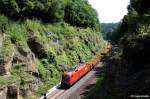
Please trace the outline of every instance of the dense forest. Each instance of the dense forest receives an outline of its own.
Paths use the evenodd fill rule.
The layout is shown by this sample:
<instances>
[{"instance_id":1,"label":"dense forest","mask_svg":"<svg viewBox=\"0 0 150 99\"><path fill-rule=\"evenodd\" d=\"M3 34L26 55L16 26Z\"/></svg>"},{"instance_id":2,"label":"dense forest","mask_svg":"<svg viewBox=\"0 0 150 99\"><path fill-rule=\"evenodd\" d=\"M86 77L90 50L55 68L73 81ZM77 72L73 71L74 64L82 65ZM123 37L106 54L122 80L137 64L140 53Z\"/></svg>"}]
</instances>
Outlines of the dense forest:
<instances>
[{"instance_id":1,"label":"dense forest","mask_svg":"<svg viewBox=\"0 0 150 99\"><path fill-rule=\"evenodd\" d=\"M143 98L148 97L149 99L150 91L150 77L149 79L150 71L150 5L149 0L130 0L130 3L127 8L128 10L128 14L124 16L124 17L117 27L113 32L111 36L111 40L117 42L115 43L119 46L117 48L116 44L109 54L105 61L106 61L105 66L105 79L99 83L101 84L101 85L98 90L96 96L100 99L122 99L120 98L127 99L133 99L139 97ZM98 93L98 91L104 93L106 94L102 94ZM93 97L94 95L90 96Z\"/></svg>"},{"instance_id":2,"label":"dense forest","mask_svg":"<svg viewBox=\"0 0 150 99\"><path fill-rule=\"evenodd\" d=\"M66 67L69 67L84 61L85 62L91 59L95 54L98 51L105 46L106 46L106 42L104 41L100 32L100 24L97 15L96 11L90 5L87 0L0 0L0 98L2 99L11 98L15 98L19 91L19 99L25 98L26 99L37 99L42 95L49 89L56 84L60 82L62 69Z\"/></svg>"}]
</instances>

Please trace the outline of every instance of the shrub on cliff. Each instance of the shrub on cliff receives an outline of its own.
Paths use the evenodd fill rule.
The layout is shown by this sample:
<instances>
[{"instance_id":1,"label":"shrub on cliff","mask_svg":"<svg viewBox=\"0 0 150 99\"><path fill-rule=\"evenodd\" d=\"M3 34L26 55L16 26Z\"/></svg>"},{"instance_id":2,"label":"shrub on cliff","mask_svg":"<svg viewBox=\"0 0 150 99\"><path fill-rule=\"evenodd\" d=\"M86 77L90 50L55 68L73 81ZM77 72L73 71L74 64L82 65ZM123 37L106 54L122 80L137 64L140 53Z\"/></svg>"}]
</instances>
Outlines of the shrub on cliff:
<instances>
[{"instance_id":1,"label":"shrub on cliff","mask_svg":"<svg viewBox=\"0 0 150 99\"><path fill-rule=\"evenodd\" d=\"M0 32L4 32L8 27L8 18L2 15L0 15Z\"/></svg>"}]
</instances>

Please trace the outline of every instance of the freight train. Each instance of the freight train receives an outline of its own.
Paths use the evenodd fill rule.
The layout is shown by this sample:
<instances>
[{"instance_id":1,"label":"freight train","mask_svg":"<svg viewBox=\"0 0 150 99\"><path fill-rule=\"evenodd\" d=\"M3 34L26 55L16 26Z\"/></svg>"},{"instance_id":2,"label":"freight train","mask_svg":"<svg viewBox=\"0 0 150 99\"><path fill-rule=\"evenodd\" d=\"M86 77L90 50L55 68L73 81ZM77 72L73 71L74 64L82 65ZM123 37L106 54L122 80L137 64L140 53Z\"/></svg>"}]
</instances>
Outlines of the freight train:
<instances>
[{"instance_id":1,"label":"freight train","mask_svg":"<svg viewBox=\"0 0 150 99\"><path fill-rule=\"evenodd\" d=\"M83 76L88 72L96 65L98 64L107 53L111 48L112 46L110 42L108 42L106 48L104 48L98 53L97 53L95 58L90 60L89 62L83 63L73 66L70 68L64 71L62 75L61 86L64 87L69 87L71 86L76 82Z\"/></svg>"}]
</instances>

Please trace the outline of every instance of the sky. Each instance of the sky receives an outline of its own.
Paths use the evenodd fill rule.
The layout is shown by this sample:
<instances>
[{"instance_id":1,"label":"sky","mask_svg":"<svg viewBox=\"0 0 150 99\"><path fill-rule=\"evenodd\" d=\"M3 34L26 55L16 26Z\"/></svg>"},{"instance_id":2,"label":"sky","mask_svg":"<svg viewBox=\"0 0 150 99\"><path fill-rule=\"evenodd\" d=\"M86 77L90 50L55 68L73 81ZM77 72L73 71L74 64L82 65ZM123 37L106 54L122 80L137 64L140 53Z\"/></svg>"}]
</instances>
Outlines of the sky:
<instances>
[{"instance_id":1,"label":"sky","mask_svg":"<svg viewBox=\"0 0 150 99\"><path fill-rule=\"evenodd\" d=\"M123 17L123 16L127 14L127 5L128 5L130 0L88 0L90 4L91 4L93 8L97 10L98 16L101 23L113 23L121 21L121 20Z\"/></svg>"}]
</instances>

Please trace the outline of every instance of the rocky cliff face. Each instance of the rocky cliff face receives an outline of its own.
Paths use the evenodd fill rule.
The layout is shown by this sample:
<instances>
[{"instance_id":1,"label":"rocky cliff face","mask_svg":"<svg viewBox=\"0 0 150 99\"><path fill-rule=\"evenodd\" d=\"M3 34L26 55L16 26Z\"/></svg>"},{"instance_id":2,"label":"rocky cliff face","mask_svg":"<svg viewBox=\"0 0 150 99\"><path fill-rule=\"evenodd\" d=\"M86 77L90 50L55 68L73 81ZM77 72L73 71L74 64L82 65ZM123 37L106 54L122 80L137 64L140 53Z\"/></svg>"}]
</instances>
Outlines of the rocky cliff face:
<instances>
[{"instance_id":1,"label":"rocky cliff face","mask_svg":"<svg viewBox=\"0 0 150 99\"><path fill-rule=\"evenodd\" d=\"M112 98L110 99L119 99L123 98L125 99L129 99L133 96L141 95L145 95L149 97L150 93L150 80L149 76L150 74L150 70L149 66L150 66L149 56L150 54L148 50L149 50L149 42L143 44L141 40L138 45L137 43L136 45L131 47L130 45L125 47L124 48L120 54L119 56L118 52L119 52L118 50L116 54L115 51L111 54L111 57L109 57L106 66L106 72L105 87L107 95L103 96L103 99L110 97Z\"/></svg>"},{"instance_id":2,"label":"rocky cliff face","mask_svg":"<svg viewBox=\"0 0 150 99\"><path fill-rule=\"evenodd\" d=\"M38 68L35 64L34 62L35 58L34 54L32 53L30 49L20 48L21 49L17 48L14 47L14 51L13 51L11 56L10 57L6 57L2 58L4 59L2 63L0 65L0 73L1 77L0 82L2 82L3 79L5 84L1 83L1 89L0 99L5 99L14 98L19 99L19 95L22 96L31 96L33 91L35 93L38 89L38 78L37 78L39 75ZM14 70L15 66L19 64L20 65L22 65L21 70L19 68L17 71L17 69L15 70L18 76L15 76L18 78L12 78L12 77ZM22 82L22 77L26 76L26 75L30 75L29 77L29 78L27 78ZM22 85L22 83L27 83L25 84L27 85ZM25 73L27 74L24 75L24 73ZM33 76L31 79L30 77ZM21 74L22 72L23 74ZM20 73L19 71L20 70ZM16 80L17 79L19 80Z\"/></svg>"},{"instance_id":3,"label":"rocky cliff face","mask_svg":"<svg viewBox=\"0 0 150 99\"><path fill-rule=\"evenodd\" d=\"M48 89L60 81L61 75L61 68L77 64L83 61L87 61L92 58L94 54L104 46L105 46L105 42L102 38L101 34L90 29L82 29L71 26L65 23L61 24L51 25L46 25L36 21L27 20L23 23L10 23L9 29L2 31L6 34L5 38L0 38L1 49L0 50L0 98L6 99L6 97L13 98L22 97L31 98L34 94L37 99L37 94L41 94L45 93Z\"/></svg>"},{"instance_id":4,"label":"rocky cliff face","mask_svg":"<svg viewBox=\"0 0 150 99\"><path fill-rule=\"evenodd\" d=\"M143 98L149 98L150 96L150 76L149 78L150 70L150 23L150 19L149 14L150 16L149 8L150 10L150 4L145 2L148 2L148 0L130 0L130 3L128 7L128 14L124 16L123 21L122 19L121 25L122 26L117 29L121 29L115 34L118 34L119 39L120 39L118 43L120 45L119 48L121 50L114 53L113 51L112 55L107 59L109 60L106 66L106 87L108 95L108 97L112 97L112 99L119 99L124 98L122 99L138 98L136 97Z\"/></svg>"}]
</instances>

